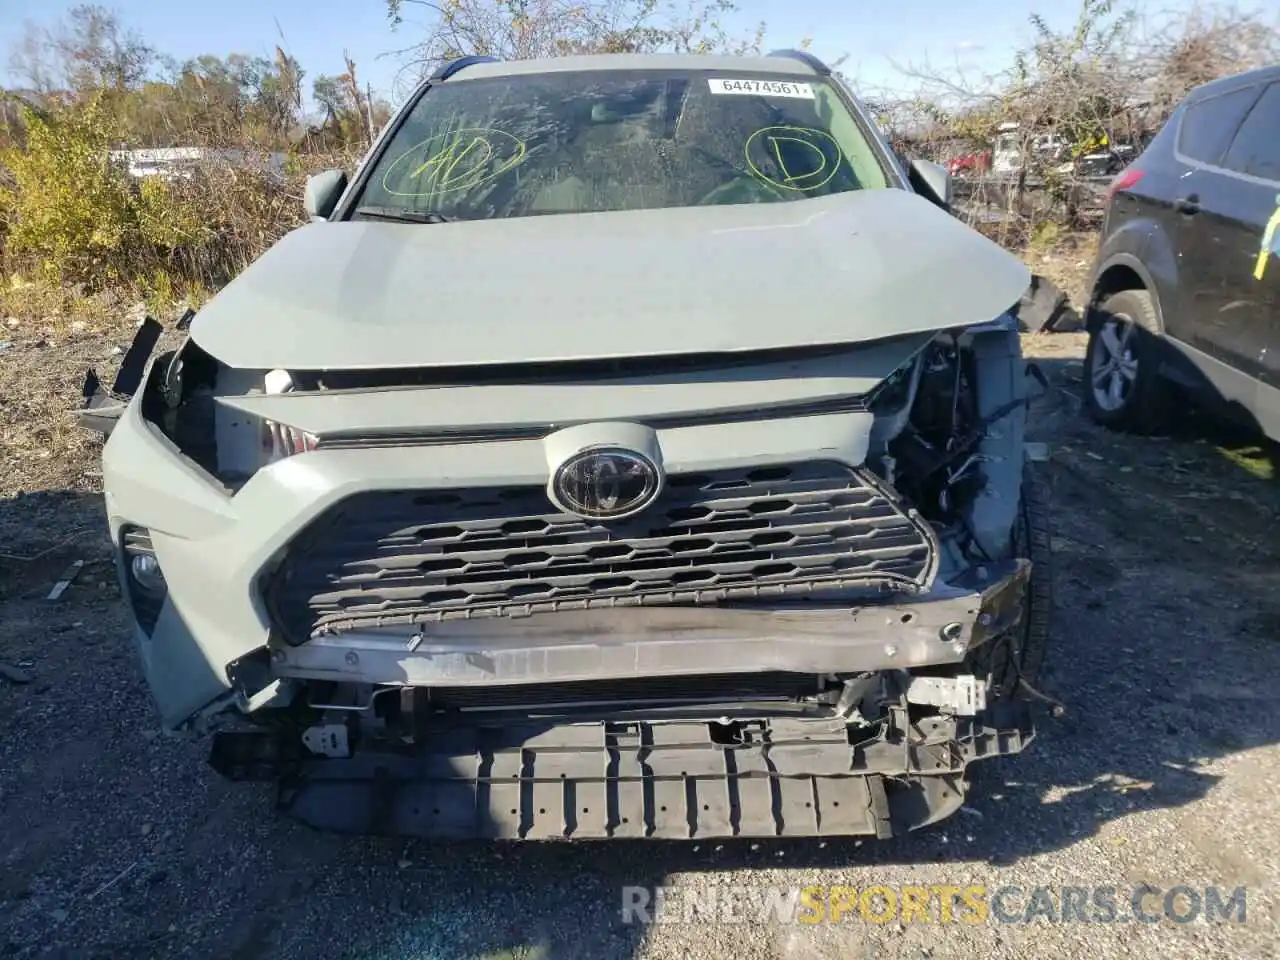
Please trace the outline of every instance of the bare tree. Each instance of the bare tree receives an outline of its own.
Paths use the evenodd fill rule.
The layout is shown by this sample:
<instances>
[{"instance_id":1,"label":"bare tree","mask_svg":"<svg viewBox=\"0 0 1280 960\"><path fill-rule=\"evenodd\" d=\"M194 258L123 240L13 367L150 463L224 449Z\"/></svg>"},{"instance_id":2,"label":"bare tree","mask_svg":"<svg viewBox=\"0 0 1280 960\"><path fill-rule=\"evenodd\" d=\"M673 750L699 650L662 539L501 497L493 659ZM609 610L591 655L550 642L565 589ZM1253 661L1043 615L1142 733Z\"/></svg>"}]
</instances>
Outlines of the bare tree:
<instances>
[{"instance_id":1,"label":"bare tree","mask_svg":"<svg viewBox=\"0 0 1280 960\"><path fill-rule=\"evenodd\" d=\"M32 21L25 21L21 38L16 42L10 52L9 59L10 72L28 89L39 94L46 94L55 89L56 83L50 54L47 30Z\"/></svg>"},{"instance_id":2,"label":"bare tree","mask_svg":"<svg viewBox=\"0 0 1280 960\"><path fill-rule=\"evenodd\" d=\"M999 140L1016 139L1010 153L1016 165L1012 181L988 180L970 182L969 190L1001 201L1014 228L1029 231L1045 220L1077 226L1102 194L1098 179L1109 175L1083 163L1085 156L1106 157L1113 166L1123 162L1116 149L1139 149L1193 86L1280 59L1280 23L1255 12L1242 12L1230 5L1202 6L1184 14L1153 14L1109 0L1080 0L1074 24L1057 30L1041 16L1030 17L1031 41L1014 55L1011 66L994 76L975 78L956 68L944 69L928 64L897 67L914 92L883 93L880 99L896 133L913 149L940 160L991 151Z\"/></svg>"},{"instance_id":3,"label":"bare tree","mask_svg":"<svg viewBox=\"0 0 1280 960\"><path fill-rule=\"evenodd\" d=\"M125 28L115 13L103 7L85 4L72 7L64 19L47 33L48 46L55 56L67 86L72 89L106 88L123 90L135 87L145 76L155 61L155 51L134 31Z\"/></svg>"},{"instance_id":4,"label":"bare tree","mask_svg":"<svg viewBox=\"0 0 1280 960\"><path fill-rule=\"evenodd\" d=\"M354 59L344 50L345 72L337 76L320 75L313 83L313 97L323 110L323 119L313 133L328 143L366 148L371 145L376 132L390 118L390 106L385 101L375 98L370 85L361 86Z\"/></svg>"},{"instance_id":5,"label":"bare tree","mask_svg":"<svg viewBox=\"0 0 1280 960\"><path fill-rule=\"evenodd\" d=\"M641 52L659 50L705 52L746 52L759 49L764 33L763 25L743 36L731 36L723 20L738 11L735 0L686 0L682 5L651 0L386 0L389 20L394 30L420 29L419 38L394 54L404 59L404 77L413 82L442 62L466 55L489 55L505 59L521 59L591 52Z\"/></svg>"}]
</instances>

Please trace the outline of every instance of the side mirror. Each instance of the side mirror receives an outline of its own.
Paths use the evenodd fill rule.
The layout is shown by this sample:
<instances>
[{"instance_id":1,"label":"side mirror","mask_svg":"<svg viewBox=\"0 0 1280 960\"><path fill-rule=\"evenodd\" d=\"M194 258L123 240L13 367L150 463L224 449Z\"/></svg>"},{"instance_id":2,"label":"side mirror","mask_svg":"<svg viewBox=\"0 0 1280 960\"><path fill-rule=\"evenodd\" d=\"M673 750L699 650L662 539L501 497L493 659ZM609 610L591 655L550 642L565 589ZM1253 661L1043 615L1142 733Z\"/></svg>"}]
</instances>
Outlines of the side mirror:
<instances>
[{"instance_id":1,"label":"side mirror","mask_svg":"<svg viewBox=\"0 0 1280 960\"><path fill-rule=\"evenodd\" d=\"M343 170L333 169L308 177L305 185L303 203L306 214L314 220L327 218L332 212L347 185L347 175Z\"/></svg>"},{"instance_id":2,"label":"side mirror","mask_svg":"<svg viewBox=\"0 0 1280 960\"><path fill-rule=\"evenodd\" d=\"M950 210L954 195L954 187L952 175L945 166L914 156L907 157L909 179L913 188L944 209Z\"/></svg>"}]
</instances>

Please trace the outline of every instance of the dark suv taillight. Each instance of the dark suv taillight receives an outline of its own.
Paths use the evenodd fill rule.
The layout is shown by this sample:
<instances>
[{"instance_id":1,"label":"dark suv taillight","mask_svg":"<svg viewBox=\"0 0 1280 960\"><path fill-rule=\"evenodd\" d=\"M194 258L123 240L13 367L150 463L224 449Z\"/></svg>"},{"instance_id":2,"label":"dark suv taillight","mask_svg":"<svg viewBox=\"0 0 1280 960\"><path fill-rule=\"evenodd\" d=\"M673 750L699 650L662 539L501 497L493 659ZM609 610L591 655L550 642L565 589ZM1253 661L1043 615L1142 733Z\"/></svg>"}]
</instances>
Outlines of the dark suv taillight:
<instances>
[{"instance_id":1,"label":"dark suv taillight","mask_svg":"<svg viewBox=\"0 0 1280 960\"><path fill-rule=\"evenodd\" d=\"M1139 182L1145 175L1144 171L1130 167L1120 172L1110 183L1107 190L1107 196L1109 200L1117 193L1129 190Z\"/></svg>"}]
</instances>

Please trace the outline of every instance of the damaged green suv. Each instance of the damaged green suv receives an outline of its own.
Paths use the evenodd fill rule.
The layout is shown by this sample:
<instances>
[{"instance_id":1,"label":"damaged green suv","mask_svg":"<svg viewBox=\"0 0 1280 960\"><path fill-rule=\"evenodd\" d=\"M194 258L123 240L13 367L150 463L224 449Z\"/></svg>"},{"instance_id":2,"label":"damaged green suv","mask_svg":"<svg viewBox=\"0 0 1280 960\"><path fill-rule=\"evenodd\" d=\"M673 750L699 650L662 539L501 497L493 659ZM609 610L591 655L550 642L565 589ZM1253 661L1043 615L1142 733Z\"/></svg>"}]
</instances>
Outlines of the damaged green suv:
<instances>
[{"instance_id":1,"label":"damaged green suv","mask_svg":"<svg viewBox=\"0 0 1280 960\"><path fill-rule=\"evenodd\" d=\"M156 358L126 403L99 404L108 517L147 678L166 724L217 718L211 761L229 777L274 779L289 812L323 828L415 835L514 838L890 835L946 818L963 803L968 762L1019 751L1035 736L1027 699L1047 641L1048 541L1042 502L1023 456L1027 374L1011 309L1029 285L1024 265L950 215L946 171L895 155L843 81L807 53L759 57L612 55L507 63L468 57L422 83L355 171L313 177L305 201L313 222L285 236L197 313L182 349Z\"/></svg>"}]
</instances>

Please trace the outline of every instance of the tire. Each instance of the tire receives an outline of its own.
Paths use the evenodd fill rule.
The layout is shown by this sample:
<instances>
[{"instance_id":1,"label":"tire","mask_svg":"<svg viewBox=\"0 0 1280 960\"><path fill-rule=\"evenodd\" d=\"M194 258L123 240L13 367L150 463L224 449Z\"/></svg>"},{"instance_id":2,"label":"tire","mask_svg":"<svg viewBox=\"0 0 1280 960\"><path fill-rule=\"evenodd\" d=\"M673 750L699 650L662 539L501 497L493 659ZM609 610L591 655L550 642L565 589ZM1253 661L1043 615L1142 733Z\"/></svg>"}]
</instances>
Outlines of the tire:
<instances>
[{"instance_id":1,"label":"tire","mask_svg":"<svg viewBox=\"0 0 1280 960\"><path fill-rule=\"evenodd\" d=\"M1043 482L1028 463L1023 469L1020 510L1014 532L1012 552L1015 557L1030 559L1032 568L1025 596L1023 616L1018 625L1004 635L992 639L975 650L969 665L975 675L989 679L988 700L994 703L1016 699L1023 679L1034 687L1045 660L1051 635L1052 591L1052 546L1047 494Z\"/></svg>"},{"instance_id":2,"label":"tire","mask_svg":"<svg viewBox=\"0 0 1280 960\"><path fill-rule=\"evenodd\" d=\"M1097 309L1098 319L1091 324L1084 366L1084 404L1093 421L1108 428L1133 433L1150 433L1163 427L1167 413L1169 386L1160 374L1158 324L1153 300L1147 290L1126 290L1109 296Z\"/></svg>"}]
</instances>

